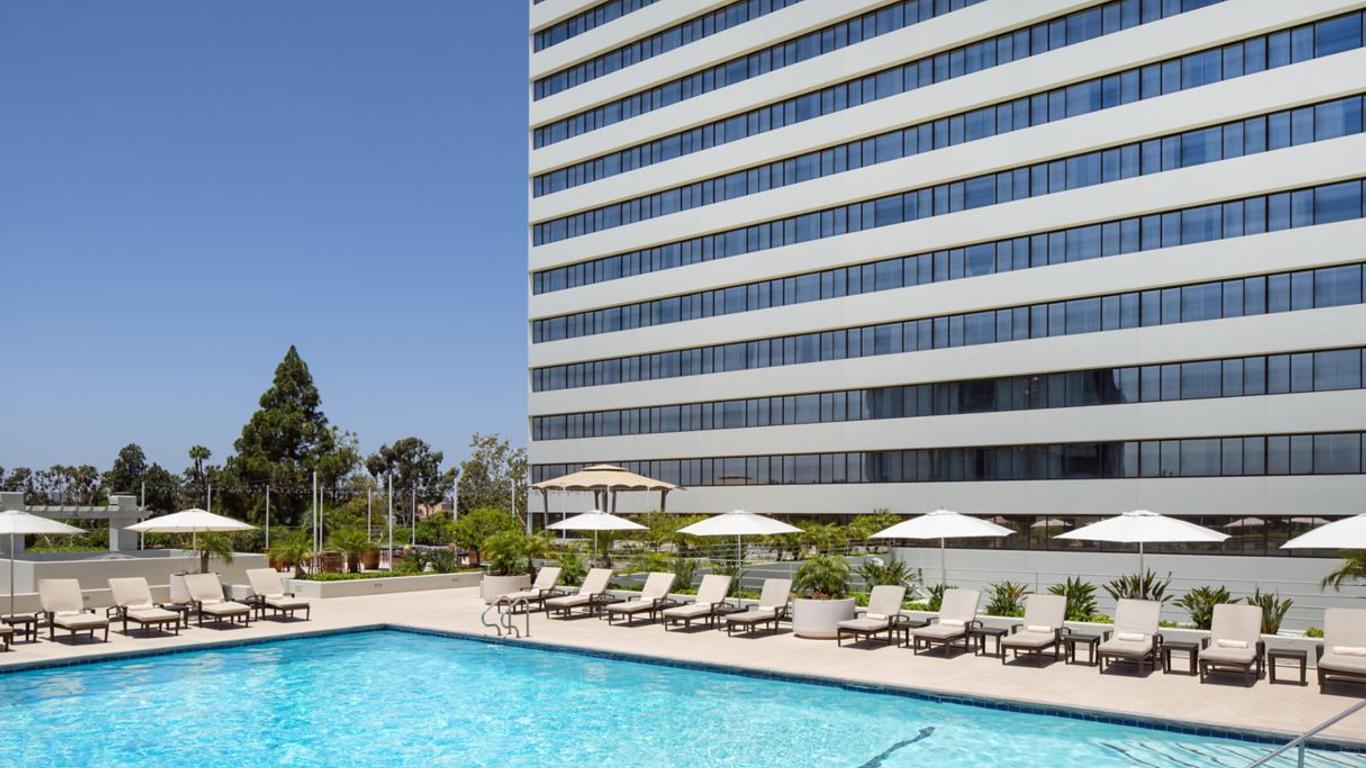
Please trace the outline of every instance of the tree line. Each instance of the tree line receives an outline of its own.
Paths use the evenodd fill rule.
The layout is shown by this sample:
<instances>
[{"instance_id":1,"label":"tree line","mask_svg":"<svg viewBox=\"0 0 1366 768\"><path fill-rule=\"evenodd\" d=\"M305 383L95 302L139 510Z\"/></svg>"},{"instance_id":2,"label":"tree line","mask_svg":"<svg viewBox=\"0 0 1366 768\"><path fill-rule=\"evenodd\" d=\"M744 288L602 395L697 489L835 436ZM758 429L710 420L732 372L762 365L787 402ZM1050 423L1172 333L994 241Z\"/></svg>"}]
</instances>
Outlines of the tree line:
<instances>
[{"instance_id":1,"label":"tree line","mask_svg":"<svg viewBox=\"0 0 1366 768\"><path fill-rule=\"evenodd\" d=\"M0 490L23 492L26 504L105 504L111 495L144 495L144 505L157 514L208 504L211 488L213 511L260 524L264 521L268 488L271 525L295 526L305 522L312 502L312 476L316 472L325 503L341 503L370 493L385 494L390 486L403 501L429 507L448 500L457 489L459 511L492 507L526 509L527 460L524 448L516 448L497 434L473 434L469 456L456 466L444 468L445 454L417 436L405 437L364 456L355 435L330 423L322 408L322 398L303 359L292 344L275 370L273 380L233 445L233 453L215 465L210 448L196 444L187 450L188 465L178 473L149 460L136 442L122 447L105 472L92 465L55 465L46 469L0 467Z\"/></svg>"}]
</instances>

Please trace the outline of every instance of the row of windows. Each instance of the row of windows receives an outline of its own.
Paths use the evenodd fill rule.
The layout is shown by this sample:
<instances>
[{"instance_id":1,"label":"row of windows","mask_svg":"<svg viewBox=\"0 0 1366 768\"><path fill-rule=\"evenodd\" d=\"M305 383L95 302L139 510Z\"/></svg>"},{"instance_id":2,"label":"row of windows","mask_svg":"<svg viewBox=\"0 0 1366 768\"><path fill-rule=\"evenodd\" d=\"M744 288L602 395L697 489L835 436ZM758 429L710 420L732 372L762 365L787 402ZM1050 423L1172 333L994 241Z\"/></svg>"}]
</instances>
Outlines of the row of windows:
<instances>
[{"instance_id":1,"label":"row of windows","mask_svg":"<svg viewBox=\"0 0 1366 768\"><path fill-rule=\"evenodd\" d=\"M667 106L871 39L945 13L977 4L983 0L898 0L877 10L764 48L534 129L533 134L534 147L539 148L603 128Z\"/></svg>"},{"instance_id":2,"label":"row of windows","mask_svg":"<svg viewBox=\"0 0 1366 768\"><path fill-rule=\"evenodd\" d=\"M558 390L939 349L1320 308L1363 303L1363 271L1361 263L1036 304L678 350L535 368L531 370L533 391Z\"/></svg>"},{"instance_id":3,"label":"row of windows","mask_svg":"<svg viewBox=\"0 0 1366 768\"><path fill-rule=\"evenodd\" d=\"M606 0L606 1L535 33L533 37L533 50L538 52L634 12L652 5L659 0ZM534 0L534 5L544 1Z\"/></svg>"},{"instance_id":4,"label":"row of windows","mask_svg":"<svg viewBox=\"0 0 1366 768\"><path fill-rule=\"evenodd\" d=\"M1291 475L1361 474L1364 433L1348 433L1215 437L1165 440L1117 441L804 454L623 461L610 462L637 473L687 487L753 485L960 482ZM532 483L582 469L586 464L539 464L532 467Z\"/></svg>"},{"instance_id":5,"label":"row of windows","mask_svg":"<svg viewBox=\"0 0 1366 768\"><path fill-rule=\"evenodd\" d=\"M1215 3L1223 0L1113 0L1103 5L1076 12L906 64L758 108L734 116L539 175L533 178L533 196L548 194L671 159L904 92L891 89L922 87L1001 65ZM892 79L891 72L904 72Z\"/></svg>"},{"instance_id":6,"label":"row of windows","mask_svg":"<svg viewBox=\"0 0 1366 768\"><path fill-rule=\"evenodd\" d=\"M907 287L1264 233L1288 228L1331 223L1364 217L1362 179L1193 207L925 253L652 300L531 321L533 338L536 343L607 333Z\"/></svg>"},{"instance_id":7,"label":"row of windows","mask_svg":"<svg viewBox=\"0 0 1366 768\"><path fill-rule=\"evenodd\" d=\"M645 38L635 41L609 52L536 80L533 86L534 99L539 100L609 74L795 4L802 0L738 0L715 11L693 18Z\"/></svg>"},{"instance_id":8,"label":"row of windows","mask_svg":"<svg viewBox=\"0 0 1366 768\"><path fill-rule=\"evenodd\" d=\"M855 421L1019 411L1027 410L1358 389L1362 387L1362 359L1365 348L1344 349L1170 363L882 387L532 417L532 439L537 441Z\"/></svg>"},{"instance_id":9,"label":"row of windows","mask_svg":"<svg viewBox=\"0 0 1366 768\"><path fill-rule=\"evenodd\" d=\"M575 237L886 162L1234 78L1282 65L1292 60L1293 36L1289 30L1137 68L933 121L670 189L533 224L533 242L537 244ZM1363 14L1359 12L1301 28L1319 44L1309 49L1320 57L1362 47Z\"/></svg>"}]
</instances>

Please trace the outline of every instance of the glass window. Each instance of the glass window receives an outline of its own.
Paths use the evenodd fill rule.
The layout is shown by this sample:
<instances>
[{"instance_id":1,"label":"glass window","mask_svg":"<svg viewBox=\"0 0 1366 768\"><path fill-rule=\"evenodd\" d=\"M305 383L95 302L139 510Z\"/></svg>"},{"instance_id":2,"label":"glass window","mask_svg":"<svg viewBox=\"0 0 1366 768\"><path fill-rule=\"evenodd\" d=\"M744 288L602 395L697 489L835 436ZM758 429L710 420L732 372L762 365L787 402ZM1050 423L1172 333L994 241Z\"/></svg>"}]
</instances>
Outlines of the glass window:
<instances>
[{"instance_id":1,"label":"glass window","mask_svg":"<svg viewBox=\"0 0 1366 768\"><path fill-rule=\"evenodd\" d=\"M1355 474L1361 472L1361 440L1359 432L1339 434L1313 436L1313 448L1312 471L1317 474Z\"/></svg>"}]
</instances>

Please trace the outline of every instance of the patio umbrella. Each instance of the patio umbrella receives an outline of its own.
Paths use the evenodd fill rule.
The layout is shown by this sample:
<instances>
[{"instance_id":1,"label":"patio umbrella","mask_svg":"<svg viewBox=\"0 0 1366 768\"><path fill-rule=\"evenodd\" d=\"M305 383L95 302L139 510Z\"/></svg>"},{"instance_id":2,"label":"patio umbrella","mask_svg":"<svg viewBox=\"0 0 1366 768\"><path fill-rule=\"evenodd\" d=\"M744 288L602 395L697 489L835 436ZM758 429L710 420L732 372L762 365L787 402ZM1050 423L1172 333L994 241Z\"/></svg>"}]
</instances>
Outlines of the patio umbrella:
<instances>
[{"instance_id":1,"label":"patio umbrella","mask_svg":"<svg viewBox=\"0 0 1366 768\"><path fill-rule=\"evenodd\" d=\"M125 530L143 533L192 533L192 548L197 550L197 534L201 532L236 532L254 530L255 526L230 518L196 508L149 519L127 527Z\"/></svg>"},{"instance_id":2,"label":"patio umbrella","mask_svg":"<svg viewBox=\"0 0 1366 768\"><path fill-rule=\"evenodd\" d=\"M1366 549L1366 513L1353 516L1323 525L1286 542L1280 548L1345 549Z\"/></svg>"},{"instance_id":3,"label":"patio umbrella","mask_svg":"<svg viewBox=\"0 0 1366 768\"><path fill-rule=\"evenodd\" d=\"M1260 517L1250 516L1251 517L1240 518L1222 526L1225 529L1258 528L1266 526L1266 521Z\"/></svg>"},{"instance_id":4,"label":"patio umbrella","mask_svg":"<svg viewBox=\"0 0 1366 768\"><path fill-rule=\"evenodd\" d=\"M1122 543L1137 543L1139 547L1139 572L1144 574L1144 543L1200 542L1221 542L1229 538L1228 534L1169 517L1147 510L1134 510L1059 535L1053 538Z\"/></svg>"},{"instance_id":5,"label":"patio umbrella","mask_svg":"<svg viewBox=\"0 0 1366 768\"><path fill-rule=\"evenodd\" d=\"M870 538L898 539L939 540L941 552L941 583L947 585L946 551L945 540L953 538L1002 537L1015 533L1009 529L986 520L943 509L937 509L927 514L898 523L874 534Z\"/></svg>"},{"instance_id":6,"label":"patio umbrella","mask_svg":"<svg viewBox=\"0 0 1366 768\"><path fill-rule=\"evenodd\" d=\"M680 529L680 533L699 536L736 536L737 565L742 561L742 538L747 535L773 535L793 533L800 533L801 529L763 515L742 510L735 510L725 513L719 514Z\"/></svg>"},{"instance_id":7,"label":"patio umbrella","mask_svg":"<svg viewBox=\"0 0 1366 768\"><path fill-rule=\"evenodd\" d=\"M86 533L82 529L22 511L11 509L0 512L0 534L8 535L10 568L10 606L9 615L14 615L15 585L14 575L15 543L15 535L40 534L74 535Z\"/></svg>"},{"instance_id":8,"label":"patio umbrella","mask_svg":"<svg viewBox=\"0 0 1366 768\"><path fill-rule=\"evenodd\" d=\"M1031 524L1031 529L1067 528L1072 526L1066 519L1056 518L1045 518L1037 521Z\"/></svg>"},{"instance_id":9,"label":"patio umbrella","mask_svg":"<svg viewBox=\"0 0 1366 768\"><path fill-rule=\"evenodd\" d=\"M602 531L627 530L642 530L647 527L621 517L599 510L591 511L570 517L562 521L546 526L549 530L593 531L594 536L593 551L593 562L596 563L597 532Z\"/></svg>"}]
</instances>

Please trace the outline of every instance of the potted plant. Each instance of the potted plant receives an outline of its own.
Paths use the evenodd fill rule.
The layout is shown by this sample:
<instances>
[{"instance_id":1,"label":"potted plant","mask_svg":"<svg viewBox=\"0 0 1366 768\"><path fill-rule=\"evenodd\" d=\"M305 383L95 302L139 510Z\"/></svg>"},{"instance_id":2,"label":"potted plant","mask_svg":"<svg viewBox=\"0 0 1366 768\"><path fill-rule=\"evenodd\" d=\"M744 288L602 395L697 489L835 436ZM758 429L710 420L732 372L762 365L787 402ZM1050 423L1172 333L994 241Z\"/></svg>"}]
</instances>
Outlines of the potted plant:
<instances>
[{"instance_id":1,"label":"potted plant","mask_svg":"<svg viewBox=\"0 0 1366 768\"><path fill-rule=\"evenodd\" d=\"M285 567L293 567L295 578L304 578L304 567L310 556L310 545L308 539L302 531L291 531L284 535L278 535L272 543L269 549L269 555L272 563L277 563Z\"/></svg>"},{"instance_id":2,"label":"potted plant","mask_svg":"<svg viewBox=\"0 0 1366 768\"><path fill-rule=\"evenodd\" d=\"M545 538L527 534L519 530L505 530L489 536L482 541L478 548L488 569L481 582L481 596L486 603L492 603L498 596L528 589L530 585L534 559L544 555L546 548Z\"/></svg>"},{"instance_id":3,"label":"potted plant","mask_svg":"<svg viewBox=\"0 0 1366 768\"><path fill-rule=\"evenodd\" d=\"M319 558L322 572L327 573L342 573L345 563L345 556L343 552L338 550L325 550L319 553Z\"/></svg>"},{"instance_id":4,"label":"potted plant","mask_svg":"<svg viewBox=\"0 0 1366 768\"><path fill-rule=\"evenodd\" d=\"M821 555L809 558L798 568L794 576L793 589L797 596L793 603L792 620L794 634L800 638L833 639L837 636L837 623L855 617L855 601L849 597L850 568L843 556Z\"/></svg>"},{"instance_id":5,"label":"potted plant","mask_svg":"<svg viewBox=\"0 0 1366 768\"><path fill-rule=\"evenodd\" d=\"M355 527L341 528L332 534L331 541L331 546L346 555L347 571L351 573L359 573L366 554L373 555L374 564L373 569L378 567L378 545L369 538L363 529Z\"/></svg>"}]
</instances>

